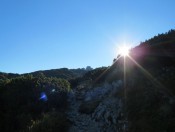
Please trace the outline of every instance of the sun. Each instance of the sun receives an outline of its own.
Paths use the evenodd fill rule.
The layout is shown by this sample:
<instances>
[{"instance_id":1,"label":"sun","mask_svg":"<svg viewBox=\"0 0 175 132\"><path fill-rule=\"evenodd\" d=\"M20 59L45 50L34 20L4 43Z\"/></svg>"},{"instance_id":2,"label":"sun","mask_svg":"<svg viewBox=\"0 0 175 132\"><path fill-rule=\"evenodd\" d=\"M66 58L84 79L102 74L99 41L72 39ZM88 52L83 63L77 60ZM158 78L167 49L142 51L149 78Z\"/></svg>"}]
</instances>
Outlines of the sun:
<instances>
[{"instance_id":1,"label":"sun","mask_svg":"<svg viewBox=\"0 0 175 132\"><path fill-rule=\"evenodd\" d=\"M128 56L129 55L129 51L130 47L125 45L120 47L119 46L118 53L122 56Z\"/></svg>"}]
</instances>

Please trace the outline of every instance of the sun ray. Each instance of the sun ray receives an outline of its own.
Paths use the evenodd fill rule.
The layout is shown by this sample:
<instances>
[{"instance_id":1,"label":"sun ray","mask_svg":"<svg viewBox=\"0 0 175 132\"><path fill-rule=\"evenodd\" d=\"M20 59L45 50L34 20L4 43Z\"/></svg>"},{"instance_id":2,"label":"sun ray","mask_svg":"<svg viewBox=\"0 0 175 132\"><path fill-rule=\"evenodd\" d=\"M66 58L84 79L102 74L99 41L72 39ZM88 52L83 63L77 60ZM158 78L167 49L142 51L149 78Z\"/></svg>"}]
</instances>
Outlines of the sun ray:
<instances>
[{"instance_id":1,"label":"sun ray","mask_svg":"<svg viewBox=\"0 0 175 132\"><path fill-rule=\"evenodd\" d=\"M126 93L127 95L126 82L126 56L123 57L124 61L124 66L123 64L124 68L123 66L124 71L124 75L123 78L124 76L123 80L124 92L124 99L125 103L124 101L125 105L125 108L124 108L126 111L126 103L127 97Z\"/></svg>"},{"instance_id":2,"label":"sun ray","mask_svg":"<svg viewBox=\"0 0 175 132\"><path fill-rule=\"evenodd\" d=\"M145 76L151 81L153 85L162 89L162 90L166 90L166 92L168 92L171 96L171 92L167 89L166 88L163 84L162 84L154 77L153 76L152 74L151 74L138 63L130 56L128 56L130 60L134 62L136 65L136 67L137 65L139 69L140 67L140 69Z\"/></svg>"},{"instance_id":3,"label":"sun ray","mask_svg":"<svg viewBox=\"0 0 175 132\"><path fill-rule=\"evenodd\" d=\"M94 83L98 82L101 77L112 67L110 66L108 67L106 67L108 68L104 71L95 79Z\"/></svg>"}]
</instances>

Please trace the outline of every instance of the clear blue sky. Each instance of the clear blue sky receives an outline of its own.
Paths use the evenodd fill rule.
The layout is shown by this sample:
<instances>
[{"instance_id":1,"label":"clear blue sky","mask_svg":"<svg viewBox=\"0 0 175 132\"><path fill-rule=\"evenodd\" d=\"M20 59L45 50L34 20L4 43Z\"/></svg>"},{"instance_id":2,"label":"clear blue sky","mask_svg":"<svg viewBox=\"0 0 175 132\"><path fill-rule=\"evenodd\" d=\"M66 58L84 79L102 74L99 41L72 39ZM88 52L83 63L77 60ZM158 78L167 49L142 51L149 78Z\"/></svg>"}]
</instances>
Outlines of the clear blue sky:
<instances>
[{"instance_id":1,"label":"clear blue sky","mask_svg":"<svg viewBox=\"0 0 175 132\"><path fill-rule=\"evenodd\" d=\"M0 71L4 72L23 73L39 70L60 68L64 67L71 68L81 68L89 65L95 68L96 67L107 66L111 65L113 58L117 55L116 48L124 42L128 43L133 46L139 44L139 42L161 33L165 32L175 27L175 0L0 0Z\"/></svg>"}]
</instances>

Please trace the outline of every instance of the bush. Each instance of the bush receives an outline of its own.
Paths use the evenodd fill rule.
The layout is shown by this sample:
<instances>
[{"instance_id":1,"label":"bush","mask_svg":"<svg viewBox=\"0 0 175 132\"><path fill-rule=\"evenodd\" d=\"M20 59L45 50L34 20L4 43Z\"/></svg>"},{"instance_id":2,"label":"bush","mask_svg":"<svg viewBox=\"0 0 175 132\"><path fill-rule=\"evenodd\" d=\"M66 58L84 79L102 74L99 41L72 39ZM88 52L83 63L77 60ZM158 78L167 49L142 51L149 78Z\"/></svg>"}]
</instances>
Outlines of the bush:
<instances>
[{"instance_id":1,"label":"bush","mask_svg":"<svg viewBox=\"0 0 175 132\"><path fill-rule=\"evenodd\" d=\"M27 127L31 122L31 120L36 120L40 118L42 113L45 113L47 116L47 113L53 111L53 109L57 111L57 112L64 111L66 111L65 110L67 106L67 94L70 90L70 86L69 82L63 79L53 78L48 78L44 76L36 77L34 77L30 75L26 76L22 76L10 79L7 79L1 82L0 83L0 101L1 99L0 106L1 106L0 113L0 131L5 132L18 132L27 128ZM48 99L41 99L41 94L45 96ZM52 114L50 116L50 113L48 118L44 118L42 119L46 120L44 119L51 120L49 119L48 119Z\"/></svg>"},{"instance_id":2,"label":"bush","mask_svg":"<svg viewBox=\"0 0 175 132\"><path fill-rule=\"evenodd\" d=\"M43 116L40 120L32 121L32 125L30 126L26 132L64 132L68 131L69 127L70 127L70 123L66 118L66 117L63 113L55 112L50 112L52 113L44 114Z\"/></svg>"}]
</instances>

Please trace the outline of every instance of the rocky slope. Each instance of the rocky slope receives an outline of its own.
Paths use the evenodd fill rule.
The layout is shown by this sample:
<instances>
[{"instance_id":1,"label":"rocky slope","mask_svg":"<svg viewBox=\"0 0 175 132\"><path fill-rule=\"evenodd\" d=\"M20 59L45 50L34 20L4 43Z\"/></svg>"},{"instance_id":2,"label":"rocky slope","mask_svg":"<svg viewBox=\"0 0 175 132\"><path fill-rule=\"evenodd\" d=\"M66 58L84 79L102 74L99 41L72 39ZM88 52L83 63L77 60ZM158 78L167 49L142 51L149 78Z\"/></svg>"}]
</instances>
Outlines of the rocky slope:
<instances>
[{"instance_id":1,"label":"rocky slope","mask_svg":"<svg viewBox=\"0 0 175 132\"><path fill-rule=\"evenodd\" d=\"M82 90L81 90L77 88L72 91L72 93L69 97L70 103L70 107L68 112L67 113L68 117L72 123L72 125L69 131L72 132L84 132L88 131L89 132L119 132L127 131L127 120L124 115L123 110L123 103L121 99L115 96L115 95L122 87L122 81L120 80L115 82L111 84L106 83L100 86L96 87L83 88Z\"/></svg>"}]
</instances>

